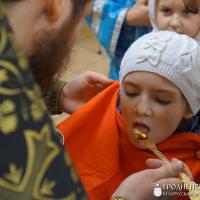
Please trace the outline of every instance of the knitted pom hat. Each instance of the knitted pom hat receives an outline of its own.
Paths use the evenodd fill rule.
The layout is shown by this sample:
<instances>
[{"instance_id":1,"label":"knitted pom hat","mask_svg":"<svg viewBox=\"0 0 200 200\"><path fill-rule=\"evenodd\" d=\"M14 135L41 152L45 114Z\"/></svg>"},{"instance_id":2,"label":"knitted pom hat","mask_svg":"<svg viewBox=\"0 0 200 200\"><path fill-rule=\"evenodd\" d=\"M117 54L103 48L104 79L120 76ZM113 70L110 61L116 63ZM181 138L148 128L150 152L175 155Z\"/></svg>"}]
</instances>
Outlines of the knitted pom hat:
<instances>
[{"instance_id":1,"label":"knitted pom hat","mask_svg":"<svg viewBox=\"0 0 200 200\"><path fill-rule=\"evenodd\" d=\"M153 27L153 31L159 31L159 29L157 25L156 14L156 5L158 0L149 0L148 3L148 5L149 15L152 27ZM194 39L200 44L200 32L199 32Z\"/></svg>"},{"instance_id":2,"label":"knitted pom hat","mask_svg":"<svg viewBox=\"0 0 200 200\"><path fill-rule=\"evenodd\" d=\"M157 32L152 32L145 35L134 42L129 48L125 54L122 60L120 71L120 85L121 85L126 75L132 72L137 71L143 71L152 72L157 74L167 79L177 86L185 97L189 104L192 112L195 115L200 108L200 48L197 42L191 38L185 35L181 35L174 32L166 31L161 31Z\"/></svg>"}]
</instances>

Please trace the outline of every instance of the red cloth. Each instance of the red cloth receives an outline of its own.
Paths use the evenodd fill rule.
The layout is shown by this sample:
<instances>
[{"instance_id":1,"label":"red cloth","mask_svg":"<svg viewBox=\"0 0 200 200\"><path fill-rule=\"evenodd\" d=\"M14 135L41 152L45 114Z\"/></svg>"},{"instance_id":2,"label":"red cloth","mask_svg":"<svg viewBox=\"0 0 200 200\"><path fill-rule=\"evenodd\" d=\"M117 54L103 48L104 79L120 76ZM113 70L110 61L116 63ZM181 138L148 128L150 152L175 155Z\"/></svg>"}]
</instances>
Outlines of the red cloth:
<instances>
[{"instance_id":1,"label":"red cloth","mask_svg":"<svg viewBox=\"0 0 200 200\"><path fill-rule=\"evenodd\" d=\"M141 150L136 148L129 142L127 134L124 127L123 120L116 108L116 104L118 97L118 91L119 85L117 81L114 84L99 94L71 116L61 123L58 127L64 135L65 139L65 146L70 153L82 182L91 200L107 200L112 194L120 183L129 175L147 168L144 161L148 158L157 158L148 150ZM193 133L182 133L174 135L157 146L164 154L168 159L175 157L185 162L191 169L196 182L200 183L200 159L197 158L196 153L200 148L200 136Z\"/></svg>"}]
</instances>

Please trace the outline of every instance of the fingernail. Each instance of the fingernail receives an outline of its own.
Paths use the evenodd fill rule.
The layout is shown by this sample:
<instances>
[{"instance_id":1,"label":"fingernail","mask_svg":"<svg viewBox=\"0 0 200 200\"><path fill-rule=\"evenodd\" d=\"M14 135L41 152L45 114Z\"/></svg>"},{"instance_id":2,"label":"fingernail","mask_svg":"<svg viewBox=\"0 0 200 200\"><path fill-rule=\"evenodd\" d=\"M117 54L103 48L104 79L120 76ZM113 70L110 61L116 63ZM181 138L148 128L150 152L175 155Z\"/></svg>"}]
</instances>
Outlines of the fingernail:
<instances>
[{"instance_id":1,"label":"fingernail","mask_svg":"<svg viewBox=\"0 0 200 200\"><path fill-rule=\"evenodd\" d=\"M175 166L177 170L183 170L184 168L184 163L181 161L177 160L173 160L173 163L175 163Z\"/></svg>"}]
</instances>

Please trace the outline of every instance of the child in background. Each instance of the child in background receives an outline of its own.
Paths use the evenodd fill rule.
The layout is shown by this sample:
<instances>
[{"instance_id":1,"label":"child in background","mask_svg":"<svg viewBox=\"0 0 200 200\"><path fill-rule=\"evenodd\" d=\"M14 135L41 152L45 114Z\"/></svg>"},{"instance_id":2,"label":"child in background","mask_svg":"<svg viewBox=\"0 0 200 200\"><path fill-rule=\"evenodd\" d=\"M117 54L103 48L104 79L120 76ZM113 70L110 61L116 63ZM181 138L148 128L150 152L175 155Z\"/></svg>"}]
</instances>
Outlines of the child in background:
<instances>
[{"instance_id":1,"label":"child in background","mask_svg":"<svg viewBox=\"0 0 200 200\"><path fill-rule=\"evenodd\" d=\"M181 34L185 34L193 38L198 42L200 42L200 1L198 0L149 0L149 16L153 27L153 31L164 30L174 31Z\"/></svg>"},{"instance_id":2,"label":"child in background","mask_svg":"<svg viewBox=\"0 0 200 200\"><path fill-rule=\"evenodd\" d=\"M131 174L139 171L145 169L145 160L148 158L155 158L152 152L144 149L134 138L134 130L137 129L146 132L168 159L175 157L183 161L188 165L192 172L196 182L200 184L200 155L199 157L200 137L198 134L190 132L178 132L179 126L197 113L200 108L200 49L198 43L190 37L167 31L153 32L142 37L132 44L126 53L122 61L120 76L120 86L118 81L98 95L58 126L65 138L65 145L70 153L82 182L88 194L90 199L95 200L109 199L112 193L125 178Z\"/></svg>"},{"instance_id":3,"label":"child in background","mask_svg":"<svg viewBox=\"0 0 200 200\"><path fill-rule=\"evenodd\" d=\"M109 77L115 80L119 80L119 71L121 60L125 52L131 44L133 42L138 38L143 35L147 33L151 30L148 16L148 12L154 30L172 30L184 34L188 35L200 41L200 36L197 34L195 37L192 32L199 32L199 24L200 19L199 4L200 4L198 0L127 0L116 1L112 0L93 0L93 10L91 16L87 20L89 25L95 33L98 40L101 44L106 50L109 56L110 60L110 64ZM173 23L171 24L166 23L171 19L175 19L170 21ZM177 24L178 20L183 24ZM149 13L147 6L149 3ZM159 20L157 24L157 19ZM178 26L182 26L178 28Z\"/></svg>"}]
</instances>

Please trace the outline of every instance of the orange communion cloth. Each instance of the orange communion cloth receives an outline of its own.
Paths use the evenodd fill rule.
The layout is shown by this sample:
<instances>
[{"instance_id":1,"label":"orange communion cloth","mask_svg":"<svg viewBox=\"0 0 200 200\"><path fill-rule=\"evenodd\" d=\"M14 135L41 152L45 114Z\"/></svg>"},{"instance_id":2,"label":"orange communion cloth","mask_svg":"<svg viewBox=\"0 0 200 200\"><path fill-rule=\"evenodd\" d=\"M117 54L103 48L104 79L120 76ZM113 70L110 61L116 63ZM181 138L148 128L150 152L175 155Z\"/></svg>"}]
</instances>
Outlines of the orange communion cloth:
<instances>
[{"instance_id":1,"label":"orange communion cloth","mask_svg":"<svg viewBox=\"0 0 200 200\"><path fill-rule=\"evenodd\" d=\"M135 148L129 141L127 133L124 126L123 120L116 107L119 93L119 84L116 80L112 85L99 94L87 103L80 109L61 123L60 123L58 127L64 135L65 141L65 147L69 152L83 184L87 192L90 200L108 200L120 183L129 175L147 168L145 165L145 160L149 158L157 158L148 150L143 150ZM194 133L177 133L158 145L159 150L168 158L170 159L175 157L185 162L189 167L192 172L194 179L197 183L200 183L200 158L198 158L197 153L200 149L200 136Z\"/></svg>"}]
</instances>

